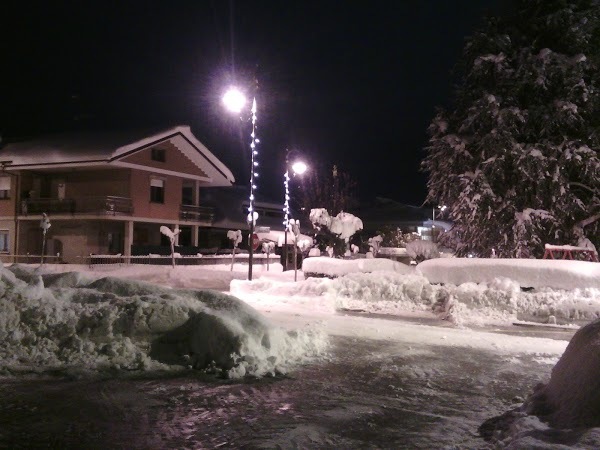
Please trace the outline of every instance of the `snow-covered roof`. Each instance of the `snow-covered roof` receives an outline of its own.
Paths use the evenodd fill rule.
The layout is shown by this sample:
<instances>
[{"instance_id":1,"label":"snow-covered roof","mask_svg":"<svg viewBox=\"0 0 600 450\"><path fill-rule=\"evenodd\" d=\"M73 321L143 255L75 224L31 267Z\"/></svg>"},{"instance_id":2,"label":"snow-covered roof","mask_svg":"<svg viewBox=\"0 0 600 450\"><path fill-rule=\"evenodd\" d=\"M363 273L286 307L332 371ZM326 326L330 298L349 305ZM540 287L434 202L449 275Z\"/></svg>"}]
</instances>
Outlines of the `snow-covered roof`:
<instances>
[{"instance_id":1,"label":"snow-covered roof","mask_svg":"<svg viewBox=\"0 0 600 450\"><path fill-rule=\"evenodd\" d=\"M44 136L36 139L7 144L0 149L0 164L5 163L5 170L77 167L110 165L124 166L122 159L135 153L165 142L170 142L207 175L211 185L222 186L231 185L235 180L231 171L193 135L189 126L179 126L157 131L115 131L63 133Z\"/></svg>"},{"instance_id":2,"label":"snow-covered roof","mask_svg":"<svg viewBox=\"0 0 600 450\"><path fill-rule=\"evenodd\" d=\"M200 195L200 204L207 206L213 206L216 210L215 218L212 225L217 228L230 229L246 229L248 225L246 221L249 191L247 186L238 186L207 188L201 190ZM256 193L256 199L254 203L255 208L259 214L257 222L257 226L264 226L283 230L283 203L277 203L264 197L263 195ZM269 215L262 214L269 211Z\"/></svg>"},{"instance_id":3,"label":"snow-covered roof","mask_svg":"<svg viewBox=\"0 0 600 450\"><path fill-rule=\"evenodd\" d=\"M432 218L432 212L431 208L426 208L404 204L387 198L377 197L372 201L356 209L356 215L361 218L364 224L364 228L368 230L373 230L383 226L402 226L400 225L412 226L421 225L425 221Z\"/></svg>"}]
</instances>

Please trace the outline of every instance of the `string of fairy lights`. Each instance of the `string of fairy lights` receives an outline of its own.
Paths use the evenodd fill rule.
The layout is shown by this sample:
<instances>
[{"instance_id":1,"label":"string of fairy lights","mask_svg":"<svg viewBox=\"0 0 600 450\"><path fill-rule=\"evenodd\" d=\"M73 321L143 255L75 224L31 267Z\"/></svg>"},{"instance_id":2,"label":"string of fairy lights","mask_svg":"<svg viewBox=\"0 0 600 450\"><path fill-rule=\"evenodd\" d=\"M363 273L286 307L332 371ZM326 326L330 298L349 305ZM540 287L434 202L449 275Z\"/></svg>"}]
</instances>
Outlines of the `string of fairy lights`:
<instances>
[{"instance_id":1,"label":"string of fairy lights","mask_svg":"<svg viewBox=\"0 0 600 450\"><path fill-rule=\"evenodd\" d=\"M257 160L258 155L257 144L261 141L256 137L257 107L256 100L254 97L252 105L251 114L252 127L250 148L251 146L251 164L250 187L248 214L248 222L255 224L257 218L257 214L254 210L254 203L255 197L254 192L257 188L256 183L256 179L259 176L257 168L259 164Z\"/></svg>"},{"instance_id":2,"label":"string of fairy lights","mask_svg":"<svg viewBox=\"0 0 600 450\"><path fill-rule=\"evenodd\" d=\"M287 160L287 154L286 157L286 170L284 176L285 199L284 204L283 210L284 214L284 219L283 224L287 233L289 222L290 208L289 203L290 199L289 190L289 183L290 179L289 175L289 171L287 168L288 163Z\"/></svg>"}]
</instances>

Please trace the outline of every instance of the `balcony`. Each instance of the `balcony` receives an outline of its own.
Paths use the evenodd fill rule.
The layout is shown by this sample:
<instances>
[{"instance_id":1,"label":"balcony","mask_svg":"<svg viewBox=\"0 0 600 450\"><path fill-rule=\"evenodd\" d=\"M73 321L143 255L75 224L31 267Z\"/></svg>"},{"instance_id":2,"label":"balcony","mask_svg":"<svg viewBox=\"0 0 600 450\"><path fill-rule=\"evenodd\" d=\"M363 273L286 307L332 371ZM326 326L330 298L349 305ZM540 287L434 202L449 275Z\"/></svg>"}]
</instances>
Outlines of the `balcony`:
<instances>
[{"instance_id":1,"label":"balcony","mask_svg":"<svg viewBox=\"0 0 600 450\"><path fill-rule=\"evenodd\" d=\"M113 215L131 215L133 211L131 198L111 196L95 196L93 197L83 197L59 199L57 198L49 198L29 199L21 201L20 206L20 215L48 213L46 214L90 214Z\"/></svg>"},{"instance_id":2,"label":"balcony","mask_svg":"<svg viewBox=\"0 0 600 450\"><path fill-rule=\"evenodd\" d=\"M215 208L211 207L191 205L180 205L180 219L184 221L196 221L207 222L212 223L214 219L215 215Z\"/></svg>"}]
</instances>

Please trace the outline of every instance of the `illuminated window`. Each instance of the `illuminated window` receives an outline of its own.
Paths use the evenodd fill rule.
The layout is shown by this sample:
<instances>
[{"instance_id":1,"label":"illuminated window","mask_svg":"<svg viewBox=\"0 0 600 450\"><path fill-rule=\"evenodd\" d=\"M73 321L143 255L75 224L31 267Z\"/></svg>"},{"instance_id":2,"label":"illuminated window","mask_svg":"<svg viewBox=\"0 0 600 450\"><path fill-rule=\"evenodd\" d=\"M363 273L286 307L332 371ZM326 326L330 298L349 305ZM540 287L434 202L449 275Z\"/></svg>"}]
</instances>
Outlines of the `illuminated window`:
<instances>
[{"instance_id":1,"label":"illuminated window","mask_svg":"<svg viewBox=\"0 0 600 450\"><path fill-rule=\"evenodd\" d=\"M9 252L9 231L7 230L0 230L0 252L7 253Z\"/></svg>"},{"instance_id":2,"label":"illuminated window","mask_svg":"<svg viewBox=\"0 0 600 450\"><path fill-rule=\"evenodd\" d=\"M152 148L151 153L151 158L153 161L164 162L166 161L166 150L164 149L156 148Z\"/></svg>"},{"instance_id":3,"label":"illuminated window","mask_svg":"<svg viewBox=\"0 0 600 450\"><path fill-rule=\"evenodd\" d=\"M164 180L156 178L151 178L150 187L150 201L154 203L164 203Z\"/></svg>"},{"instance_id":4,"label":"illuminated window","mask_svg":"<svg viewBox=\"0 0 600 450\"><path fill-rule=\"evenodd\" d=\"M9 199L10 197L10 193L11 181L10 177L0 177L0 199Z\"/></svg>"}]
</instances>

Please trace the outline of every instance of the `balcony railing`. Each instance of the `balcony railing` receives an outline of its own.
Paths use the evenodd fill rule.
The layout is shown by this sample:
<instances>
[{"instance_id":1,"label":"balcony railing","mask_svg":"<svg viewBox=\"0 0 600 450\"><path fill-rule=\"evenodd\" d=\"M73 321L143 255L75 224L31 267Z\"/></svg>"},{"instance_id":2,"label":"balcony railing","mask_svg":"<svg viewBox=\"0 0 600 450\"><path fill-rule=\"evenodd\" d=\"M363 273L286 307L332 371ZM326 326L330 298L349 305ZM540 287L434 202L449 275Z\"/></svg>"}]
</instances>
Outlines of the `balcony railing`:
<instances>
[{"instance_id":1,"label":"balcony railing","mask_svg":"<svg viewBox=\"0 0 600 450\"><path fill-rule=\"evenodd\" d=\"M213 222L215 215L215 208L211 207L190 205L180 205L180 219L186 221L194 221Z\"/></svg>"},{"instance_id":2,"label":"balcony railing","mask_svg":"<svg viewBox=\"0 0 600 450\"><path fill-rule=\"evenodd\" d=\"M92 197L87 197L67 198L63 199L53 198L27 199L20 202L20 214L24 215L45 213L52 214L88 214L129 215L133 213L133 208L131 199L126 197L106 196L96 196Z\"/></svg>"}]
</instances>

